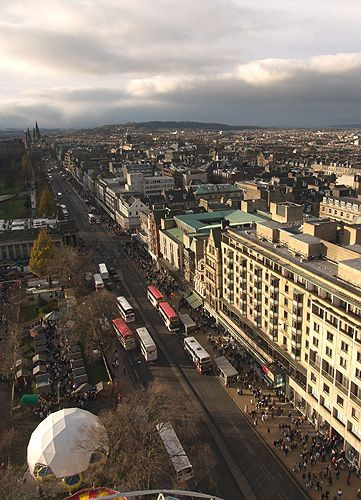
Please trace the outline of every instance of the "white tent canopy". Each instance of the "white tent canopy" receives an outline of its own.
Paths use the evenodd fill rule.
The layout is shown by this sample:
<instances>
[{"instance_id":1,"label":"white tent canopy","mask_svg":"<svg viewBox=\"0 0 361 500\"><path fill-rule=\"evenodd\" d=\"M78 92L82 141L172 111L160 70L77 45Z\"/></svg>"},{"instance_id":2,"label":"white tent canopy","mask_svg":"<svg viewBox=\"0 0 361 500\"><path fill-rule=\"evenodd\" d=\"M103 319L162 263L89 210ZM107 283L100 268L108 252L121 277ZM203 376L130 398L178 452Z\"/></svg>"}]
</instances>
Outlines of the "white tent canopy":
<instances>
[{"instance_id":1,"label":"white tent canopy","mask_svg":"<svg viewBox=\"0 0 361 500\"><path fill-rule=\"evenodd\" d=\"M56 477L60 478L73 475L84 471L88 468L92 452L91 450L80 449L79 443L83 440L89 440L89 436L94 434L102 425L97 417L88 411L77 408L67 408L51 414L41 422L33 432L30 439L27 450L27 459L30 472L34 476L34 468L36 464L48 465Z\"/></svg>"}]
</instances>

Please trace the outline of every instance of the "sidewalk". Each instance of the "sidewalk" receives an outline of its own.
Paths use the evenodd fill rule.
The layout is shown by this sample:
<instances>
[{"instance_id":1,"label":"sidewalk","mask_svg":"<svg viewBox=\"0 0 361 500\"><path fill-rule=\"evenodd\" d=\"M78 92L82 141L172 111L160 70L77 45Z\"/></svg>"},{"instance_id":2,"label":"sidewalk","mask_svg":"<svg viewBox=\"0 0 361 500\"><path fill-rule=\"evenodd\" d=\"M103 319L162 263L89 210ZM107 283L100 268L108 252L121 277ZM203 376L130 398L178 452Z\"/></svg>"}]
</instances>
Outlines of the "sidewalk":
<instances>
[{"instance_id":1,"label":"sidewalk","mask_svg":"<svg viewBox=\"0 0 361 500\"><path fill-rule=\"evenodd\" d=\"M288 471L307 493L311 499L320 499L322 494L329 490L329 500L341 497L336 495L340 487L343 493L341 499L353 500L357 498L357 491L361 486L361 482L354 473L351 474L350 485L347 485L347 480L348 470L341 470L338 480L334 470L332 470L332 485L330 485L328 479L324 478L320 479L319 475L331 462L328 454L325 462L318 461L314 465L310 465L305 469L302 468L300 472L293 472L294 465L303 462L299 455L302 451L302 444L298 442L297 447L286 454L279 448L274 446L274 441L282 438L279 426L282 424L291 424L292 420L302 416L298 410L293 407L290 403L281 403L276 396L275 391L269 388L263 381L259 380L256 385L262 389L263 394L270 394L276 401L275 406L283 408L283 416L276 416L276 410L273 418L269 417L268 421L262 423L261 416L261 410L257 410L252 391L248 389L243 389L243 396L237 393L238 385L236 384L232 387L224 387L222 382L220 382L224 388L228 393L240 410L249 420L255 431L265 442L280 461L288 470ZM307 420L304 420L302 424L299 428L303 435L309 434L310 438L307 444L310 449L311 436L316 436L317 432ZM215 352L213 345L209 342L206 334L200 334L197 337L205 347L209 353L218 357L219 353ZM314 488L306 488L307 477L308 473L315 474L315 481L320 481L322 486L322 491ZM257 427L249 414L252 410L257 412ZM243 373L250 369L248 364L242 363Z\"/></svg>"}]
</instances>

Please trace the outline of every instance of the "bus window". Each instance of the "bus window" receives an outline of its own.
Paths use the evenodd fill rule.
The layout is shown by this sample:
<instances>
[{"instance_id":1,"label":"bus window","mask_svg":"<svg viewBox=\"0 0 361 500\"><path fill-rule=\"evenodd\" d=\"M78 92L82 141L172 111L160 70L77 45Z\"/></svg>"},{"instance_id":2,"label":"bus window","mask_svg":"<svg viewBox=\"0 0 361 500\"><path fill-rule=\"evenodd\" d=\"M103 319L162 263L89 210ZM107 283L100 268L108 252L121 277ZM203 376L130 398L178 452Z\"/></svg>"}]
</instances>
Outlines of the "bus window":
<instances>
[{"instance_id":1,"label":"bus window","mask_svg":"<svg viewBox=\"0 0 361 500\"><path fill-rule=\"evenodd\" d=\"M154 286L148 286L147 291L147 295L148 299L154 307L158 309L160 303L165 301L165 299L162 293Z\"/></svg>"},{"instance_id":2,"label":"bus window","mask_svg":"<svg viewBox=\"0 0 361 500\"><path fill-rule=\"evenodd\" d=\"M163 320L169 331L177 331L179 328L179 319L177 315L171 306L166 302L161 302L159 305L159 311L160 315Z\"/></svg>"},{"instance_id":3,"label":"bus window","mask_svg":"<svg viewBox=\"0 0 361 500\"><path fill-rule=\"evenodd\" d=\"M194 337L188 337L184 339L184 348L187 353L191 359L196 368L199 373L203 373L210 372L212 367L212 363L210 355L208 353Z\"/></svg>"},{"instance_id":4,"label":"bus window","mask_svg":"<svg viewBox=\"0 0 361 500\"><path fill-rule=\"evenodd\" d=\"M121 344L125 350L131 350L135 348L135 339L132 331L124 321L120 318L112 320L113 327L116 333Z\"/></svg>"},{"instance_id":5,"label":"bus window","mask_svg":"<svg viewBox=\"0 0 361 500\"><path fill-rule=\"evenodd\" d=\"M118 298L117 296L117 303L118 309L121 315L125 321L127 323L135 321L135 316L134 311L132 307L127 300L123 296L119 296Z\"/></svg>"},{"instance_id":6,"label":"bus window","mask_svg":"<svg viewBox=\"0 0 361 500\"><path fill-rule=\"evenodd\" d=\"M148 331L146 327L142 327L137 329L136 330L140 346L141 352L144 357L146 361L155 361L157 358L157 348L155 343Z\"/></svg>"},{"instance_id":7,"label":"bus window","mask_svg":"<svg viewBox=\"0 0 361 500\"><path fill-rule=\"evenodd\" d=\"M160 436L176 474L177 480L184 481L191 479L193 476L192 466L176 434L170 422L164 422L166 423L161 423L156 426Z\"/></svg>"}]
</instances>

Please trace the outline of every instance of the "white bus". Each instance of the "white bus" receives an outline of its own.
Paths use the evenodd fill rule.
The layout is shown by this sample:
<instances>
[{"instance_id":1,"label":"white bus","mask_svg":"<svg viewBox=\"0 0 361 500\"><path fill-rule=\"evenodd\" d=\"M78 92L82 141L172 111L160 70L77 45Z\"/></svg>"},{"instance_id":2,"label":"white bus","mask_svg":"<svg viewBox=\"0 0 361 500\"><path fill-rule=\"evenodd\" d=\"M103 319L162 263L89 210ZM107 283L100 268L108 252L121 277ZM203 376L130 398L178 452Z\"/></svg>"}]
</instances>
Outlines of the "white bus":
<instances>
[{"instance_id":1,"label":"white bus","mask_svg":"<svg viewBox=\"0 0 361 500\"><path fill-rule=\"evenodd\" d=\"M108 279L109 279L109 275L108 270L105 263L100 263L98 267L99 267L99 271L101 276L103 280Z\"/></svg>"},{"instance_id":2,"label":"white bus","mask_svg":"<svg viewBox=\"0 0 361 500\"><path fill-rule=\"evenodd\" d=\"M100 274L98 273L97 273L93 275L95 287L95 290L99 290L104 289L104 283L102 278Z\"/></svg>"},{"instance_id":3,"label":"white bus","mask_svg":"<svg viewBox=\"0 0 361 500\"><path fill-rule=\"evenodd\" d=\"M117 298L117 303L118 309L121 315L125 321L127 323L134 322L135 320L135 316L133 308L125 298L124 296L120 296L118 297Z\"/></svg>"},{"instance_id":4,"label":"white bus","mask_svg":"<svg viewBox=\"0 0 361 500\"><path fill-rule=\"evenodd\" d=\"M191 359L196 368L199 373L205 373L211 371L212 365L212 361L210 356L208 353L200 344L194 337L186 337L184 340L184 348L187 353Z\"/></svg>"},{"instance_id":5,"label":"white bus","mask_svg":"<svg viewBox=\"0 0 361 500\"><path fill-rule=\"evenodd\" d=\"M90 224L94 224L96 223L96 219L94 215L92 213L88 213L88 220Z\"/></svg>"},{"instance_id":6,"label":"white bus","mask_svg":"<svg viewBox=\"0 0 361 500\"><path fill-rule=\"evenodd\" d=\"M65 205L63 204L60 205L61 212L65 220L66 219L68 218L68 211Z\"/></svg>"},{"instance_id":7,"label":"white bus","mask_svg":"<svg viewBox=\"0 0 361 500\"><path fill-rule=\"evenodd\" d=\"M148 331L144 326L140 328L136 329L136 333L139 340L142 355L143 355L146 361L155 361L157 358L157 348L155 343Z\"/></svg>"},{"instance_id":8,"label":"white bus","mask_svg":"<svg viewBox=\"0 0 361 500\"><path fill-rule=\"evenodd\" d=\"M162 441L174 468L178 480L183 481L187 481L193 477L193 473L192 466L176 434L170 422L163 422L165 423L160 423L156 426Z\"/></svg>"}]
</instances>

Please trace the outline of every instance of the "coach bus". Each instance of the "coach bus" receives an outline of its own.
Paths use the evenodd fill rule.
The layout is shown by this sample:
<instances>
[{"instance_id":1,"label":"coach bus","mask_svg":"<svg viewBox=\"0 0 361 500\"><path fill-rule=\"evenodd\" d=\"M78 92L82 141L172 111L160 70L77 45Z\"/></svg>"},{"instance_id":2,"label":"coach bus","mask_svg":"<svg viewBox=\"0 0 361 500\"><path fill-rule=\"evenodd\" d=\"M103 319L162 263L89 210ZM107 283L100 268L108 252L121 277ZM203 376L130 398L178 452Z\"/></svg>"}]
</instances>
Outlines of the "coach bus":
<instances>
[{"instance_id":1,"label":"coach bus","mask_svg":"<svg viewBox=\"0 0 361 500\"><path fill-rule=\"evenodd\" d=\"M169 331L177 331L179 328L179 319L176 313L173 309L169 304L168 302L162 302L160 303L159 304L159 311L160 315L163 320Z\"/></svg>"},{"instance_id":2,"label":"coach bus","mask_svg":"<svg viewBox=\"0 0 361 500\"><path fill-rule=\"evenodd\" d=\"M95 286L95 290L99 290L104 289L104 283L102 278L100 274L99 273L95 273L93 276Z\"/></svg>"},{"instance_id":3,"label":"coach bus","mask_svg":"<svg viewBox=\"0 0 361 500\"><path fill-rule=\"evenodd\" d=\"M134 311L132 307L129 303L124 296L121 296L117 297L117 306L120 313L126 323L134 322L135 320L135 316Z\"/></svg>"},{"instance_id":4,"label":"coach bus","mask_svg":"<svg viewBox=\"0 0 361 500\"><path fill-rule=\"evenodd\" d=\"M154 307L158 309L160 303L165 301L165 299L163 295L156 286L148 286L147 291L147 295L148 299Z\"/></svg>"},{"instance_id":5,"label":"coach bus","mask_svg":"<svg viewBox=\"0 0 361 500\"><path fill-rule=\"evenodd\" d=\"M208 353L200 344L194 337L186 337L184 340L184 348L187 353L191 359L197 370L199 374L210 372L212 368L212 361L210 356Z\"/></svg>"},{"instance_id":6,"label":"coach bus","mask_svg":"<svg viewBox=\"0 0 361 500\"><path fill-rule=\"evenodd\" d=\"M176 474L177 479L181 481L187 481L193 477L193 473L192 466L176 434L170 422L163 422L165 423L160 423L156 426L161 439L169 457Z\"/></svg>"},{"instance_id":7,"label":"coach bus","mask_svg":"<svg viewBox=\"0 0 361 500\"><path fill-rule=\"evenodd\" d=\"M147 362L154 361L157 359L157 348L155 343L148 331L146 327L142 327L135 330L139 341L141 352Z\"/></svg>"},{"instance_id":8,"label":"coach bus","mask_svg":"<svg viewBox=\"0 0 361 500\"><path fill-rule=\"evenodd\" d=\"M120 318L112 320L113 327L121 344L125 350L131 350L136 347L134 335L132 331L125 322Z\"/></svg>"}]
</instances>

